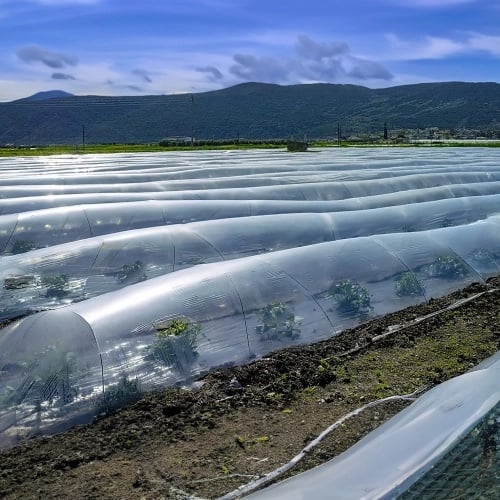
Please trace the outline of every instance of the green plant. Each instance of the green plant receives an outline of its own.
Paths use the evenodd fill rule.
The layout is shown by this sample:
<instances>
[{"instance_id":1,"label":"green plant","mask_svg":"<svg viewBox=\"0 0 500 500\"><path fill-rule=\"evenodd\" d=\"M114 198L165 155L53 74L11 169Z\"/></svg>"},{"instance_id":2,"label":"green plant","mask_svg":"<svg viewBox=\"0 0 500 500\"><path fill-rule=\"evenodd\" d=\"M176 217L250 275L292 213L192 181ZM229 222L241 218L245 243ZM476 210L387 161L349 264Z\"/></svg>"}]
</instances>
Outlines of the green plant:
<instances>
[{"instance_id":1,"label":"green plant","mask_svg":"<svg viewBox=\"0 0 500 500\"><path fill-rule=\"evenodd\" d=\"M15 240L15 241L11 250L12 254L19 254L27 252L36 249L36 246L34 242L29 240Z\"/></svg>"},{"instance_id":2,"label":"green plant","mask_svg":"<svg viewBox=\"0 0 500 500\"><path fill-rule=\"evenodd\" d=\"M47 287L47 297L61 298L67 295L70 291L68 286L69 276L65 274L53 276L47 276L42 278L42 286Z\"/></svg>"},{"instance_id":3,"label":"green plant","mask_svg":"<svg viewBox=\"0 0 500 500\"><path fill-rule=\"evenodd\" d=\"M423 288L418 281L416 277L412 272L407 271L402 273L396 278L395 283L395 288L397 296L421 296L423 293Z\"/></svg>"},{"instance_id":4,"label":"green plant","mask_svg":"<svg viewBox=\"0 0 500 500\"><path fill-rule=\"evenodd\" d=\"M141 392L139 380L136 378L131 380L124 374L120 379L118 383L108 387L97 401L98 412L108 414L113 412L120 408L133 403L139 400L141 396Z\"/></svg>"},{"instance_id":5,"label":"green plant","mask_svg":"<svg viewBox=\"0 0 500 500\"><path fill-rule=\"evenodd\" d=\"M296 339L300 334L300 329L301 319L295 316L292 309L284 303L279 301L275 301L270 303L257 311L259 321L255 328L257 333L262 340L273 340L285 338Z\"/></svg>"},{"instance_id":6,"label":"green plant","mask_svg":"<svg viewBox=\"0 0 500 500\"><path fill-rule=\"evenodd\" d=\"M181 371L191 365L197 355L197 349L199 336L201 332L201 325L192 322L187 318L180 317L166 322L160 322L155 325L156 333L156 338L153 344L148 348L149 352L146 359L152 359L161 363L167 366L174 366Z\"/></svg>"},{"instance_id":7,"label":"green plant","mask_svg":"<svg viewBox=\"0 0 500 500\"><path fill-rule=\"evenodd\" d=\"M7 290L13 290L27 288L37 285L37 280L36 276L32 275L18 275L16 276L9 276L5 278L4 283L4 288Z\"/></svg>"},{"instance_id":8,"label":"green plant","mask_svg":"<svg viewBox=\"0 0 500 500\"><path fill-rule=\"evenodd\" d=\"M144 264L139 260L138 260L131 264L125 264L117 271L116 275L119 282L121 283L138 276L142 273L144 268ZM140 277L141 281L145 279L145 275L143 273Z\"/></svg>"},{"instance_id":9,"label":"green plant","mask_svg":"<svg viewBox=\"0 0 500 500\"><path fill-rule=\"evenodd\" d=\"M377 381L373 388L375 392L377 398L382 398L387 395L387 392L390 388L388 380L386 378L383 370L379 368L374 368L374 375Z\"/></svg>"},{"instance_id":10,"label":"green plant","mask_svg":"<svg viewBox=\"0 0 500 500\"><path fill-rule=\"evenodd\" d=\"M352 281L349 279L344 279L330 288L329 293L337 303L337 307L339 311L345 314L366 314L372 309L371 304L371 299L368 290L356 282Z\"/></svg>"},{"instance_id":11,"label":"green plant","mask_svg":"<svg viewBox=\"0 0 500 500\"><path fill-rule=\"evenodd\" d=\"M445 255L437 258L431 266L431 274L439 278L452 279L460 278L466 276L469 272L467 266L457 257L453 255Z\"/></svg>"}]
</instances>

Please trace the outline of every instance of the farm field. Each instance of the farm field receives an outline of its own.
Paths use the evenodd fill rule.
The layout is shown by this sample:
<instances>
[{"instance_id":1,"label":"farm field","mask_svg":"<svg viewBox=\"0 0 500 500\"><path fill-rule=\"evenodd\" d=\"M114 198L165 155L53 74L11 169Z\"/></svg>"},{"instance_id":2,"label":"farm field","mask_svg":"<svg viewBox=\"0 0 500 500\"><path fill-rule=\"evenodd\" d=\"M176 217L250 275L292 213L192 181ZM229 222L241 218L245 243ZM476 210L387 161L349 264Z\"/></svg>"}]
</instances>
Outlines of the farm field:
<instances>
[{"instance_id":1,"label":"farm field","mask_svg":"<svg viewBox=\"0 0 500 500\"><path fill-rule=\"evenodd\" d=\"M428 388L465 371L498 350L497 277L500 273L500 154L497 148L449 148L437 149L320 149L292 154L277 150L180 152L0 158L0 322L0 446L3 450L0 495L56 496L71 483L76 497L133 497L183 496L176 489L210 497L220 495L290 458L327 423L371 400ZM397 401L368 412L345 433L307 459L307 468L337 454L407 404ZM390 327L440 309L459 298L487 292L455 310L445 312L379 342L373 342ZM98 419L97 423L50 439L36 436L49 436ZM111 416L104 416L139 400L136 405ZM172 387L199 387L193 392Z\"/></svg>"},{"instance_id":2,"label":"farm field","mask_svg":"<svg viewBox=\"0 0 500 500\"><path fill-rule=\"evenodd\" d=\"M0 494L3 498L58 498L69 495L75 498L183 499L188 498L217 498L282 466L336 420L371 401L424 388L428 390L437 384L466 371L500 348L499 291L486 294L454 310L429 318L383 340L366 345L367 339L389 330L390 325L401 324L446 308L458 300L475 295L486 288L475 285L467 290L380 318L309 347L294 347L273 354L248 366L214 371L198 390L169 389L151 393L132 406L93 424L77 428L51 438L41 437L1 453ZM386 420L408 406L409 401L389 401L360 413L335 430L290 471L281 478L296 474L323 463L347 449ZM481 481L496 485L497 460L488 468L480 467ZM487 289L498 289L499 279L491 279ZM341 356L355 346L363 348L349 356ZM496 498L491 490L483 491L483 498ZM243 387L237 390L231 382L235 377ZM436 498L434 493L418 498ZM464 492L448 490L449 494Z\"/></svg>"}]
</instances>

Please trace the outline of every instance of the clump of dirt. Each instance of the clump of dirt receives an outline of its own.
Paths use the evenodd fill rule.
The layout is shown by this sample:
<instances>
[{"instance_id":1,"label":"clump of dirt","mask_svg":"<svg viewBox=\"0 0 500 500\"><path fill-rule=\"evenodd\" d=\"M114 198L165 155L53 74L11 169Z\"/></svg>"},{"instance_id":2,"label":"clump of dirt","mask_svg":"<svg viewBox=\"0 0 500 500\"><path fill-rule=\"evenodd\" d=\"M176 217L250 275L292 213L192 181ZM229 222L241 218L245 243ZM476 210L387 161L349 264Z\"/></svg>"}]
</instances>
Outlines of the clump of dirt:
<instances>
[{"instance_id":1,"label":"clump of dirt","mask_svg":"<svg viewBox=\"0 0 500 500\"><path fill-rule=\"evenodd\" d=\"M284 349L245 366L226 367L209 374L193 389L168 389L148 394L135 404L97 421L56 436L38 438L0 454L0 498L57 498L142 499L199 497L216 498L286 463L321 432L339 418L370 401L430 387L466 371L499 349L500 340L499 279L495 278L484 285L476 284L446 297L373 320L328 340L309 346ZM392 400L363 412L335 430L290 472L297 473L330 459L345 450L409 403L401 400ZM456 308L432 314L480 292L487 292ZM389 328L395 325L404 325L401 329Z\"/></svg>"}]
</instances>

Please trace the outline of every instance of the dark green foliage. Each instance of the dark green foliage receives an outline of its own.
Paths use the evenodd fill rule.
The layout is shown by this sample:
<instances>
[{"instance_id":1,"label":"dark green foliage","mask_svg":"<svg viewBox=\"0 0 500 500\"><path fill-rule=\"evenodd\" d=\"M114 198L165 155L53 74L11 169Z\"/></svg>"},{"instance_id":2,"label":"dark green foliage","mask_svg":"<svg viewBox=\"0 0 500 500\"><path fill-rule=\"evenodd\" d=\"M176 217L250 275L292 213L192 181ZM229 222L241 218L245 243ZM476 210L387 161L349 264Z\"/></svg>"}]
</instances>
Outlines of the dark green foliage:
<instances>
[{"instance_id":1,"label":"dark green foliage","mask_svg":"<svg viewBox=\"0 0 500 500\"><path fill-rule=\"evenodd\" d=\"M276 301L269 304L257 311L259 321L256 327L256 331L262 340L278 340L283 338L296 339L300 334L300 320L293 314L293 309L282 302Z\"/></svg>"},{"instance_id":2,"label":"dark green foliage","mask_svg":"<svg viewBox=\"0 0 500 500\"><path fill-rule=\"evenodd\" d=\"M453 255L445 255L437 258L435 262L431 266L431 274L437 277L447 279L455 279L464 277L469 274L469 270L465 264L457 257Z\"/></svg>"},{"instance_id":3,"label":"dark green foliage","mask_svg":"<svg viewBox=\"0 0 500 500\"><path fill-rule=\"evenodd\" d=\"M149 347L146 359L151 359L167 366L172 366L181 371L185 371L196 358L198 341L201 330L201 325L192 322L186 318L177 318L167 322L163 322L155 326L157 331L154 343Z\"/></svg>"},{"instance_id":4,"label":"dark green foliage","mask_svg":"<svg viewBox=\"0 0 500 500\"><path fill-rule=\"evenodd\" d=\"M69 276L65 274L53 276L47 276L42 278L42 286L47 287L47 297L61 298L69 294L70 291L68 286Z\"/></svg>"},{"instance_id":5,"label":"dark green foliage","mask_svg":"<svg viewBox=\"0 0 500 500\"><path fill-rule=\"evenodd\" d=\"M36 245L33 241L25 240L15 240L15 241L12 248L12 254L19 254L27 252L36 249Z\"/></svg>"},{"instance_id":6,"label":"dark green foliage","mask_svg":"<svg viewBox=\"0 0 500 500\"><path fill-rule=\"evenodd\" d=\"M336 302L338 310L344 314L367 314L371 309L371 300L370 295L367 289L363 287L358 283L349 279L344 279L332 287L329 292Z\"/></svg>"},{"instance_id":7,"label":"dark green foliage","mask_svg":"<svg viewBox=\"0 0 500 500\"><path fill-rule=\"evenodd\" d=\"M37 282L37 278L33 275L20 275L16 276L9 276L5 278L4 283L4 288L7 290L11 290L27 288L35 286Z\"/></svg>"},{"instance_id":8,"label":"dark green foliage","mask_svg":"<svg viewBox=\"0 0 500 500\"><path fill-rule=\"evenodd\" d=\"M189 321L182 318L178 318L171 321L169 325L164 328L160 328L157 335L159 338L163 338L167 336L178 336L186 332L189 328Z\"/></svg>"},{"instance_id":9,"label":"dark green foliage","mask_svg":"<svg viewBox=\"0 0 500 500\"><path fill-rule=\"evenodd\" d=\"M418 281L416 277L413 273L407 271L402 273L396 278L395 283L395 288L397 296L419 296L423 295L423 289Z\"/></svg>"},{"instance_id":10,"label":"dark green foliage","mask_svg":"<svg viewBox=\"0 0 500 500\"><path fill-rule=\"evenodd\" d=\"M142 262L138 260L131 264L126 264L121 267L117 273L117 278L119 282L125 282L135 278L140 278L140 280L146 279L142 273L144 266Z\"/></svg>"},{"instance_id":11,"label":"dark green foliage","mask_svg":"<svg viewBox=\"0 0 500 500\"><path fill-rule=\"evenodd\" d=\"M246 83L220 90L196 94L192 102L192 94L137 97L71 96L38 101L20 101L0 104L0 144L81 144L82 136L81 125L85 125L85 144L139 143L156 142L164 138L182 138L195 136L195 141L211 138L239 141L292 137L334 138L336 134L338 121L342 124L343 135L374 133L380 137L380 116L384 117L392 129L436 127L445 128L482 128L494 132L498 131L498 110L500 106L500 85L496 83L471 83L449 82L412 85L375 89L352 85L316 84L283 86L258 83Z\"/></svg>"},{"instance_id":12,"label":"dark green foliage","mask_svg":"<svg viewBox=\"0 0 500 500\"><path fill-rule=\"evenodd\" d=\"M108 414L113 412L120 408L133 403L139 400L142 395L138 379L131 380L124 374L120 379L118 383L107 388L102 395L97 401L98 412Z\"/></svg>"}]
</instances>

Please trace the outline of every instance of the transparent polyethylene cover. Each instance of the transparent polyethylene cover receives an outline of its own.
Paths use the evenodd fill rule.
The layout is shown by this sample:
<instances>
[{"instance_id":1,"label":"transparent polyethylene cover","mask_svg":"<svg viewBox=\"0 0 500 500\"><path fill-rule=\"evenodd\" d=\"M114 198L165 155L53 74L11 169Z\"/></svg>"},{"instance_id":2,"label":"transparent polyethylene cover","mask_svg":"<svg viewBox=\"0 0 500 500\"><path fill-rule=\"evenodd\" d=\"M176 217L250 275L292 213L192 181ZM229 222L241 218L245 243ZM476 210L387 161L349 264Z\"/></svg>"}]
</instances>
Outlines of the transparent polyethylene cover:
<instances>
[{"instance_id":1,"label":"transparent polyethylene cover","mask_svg":"<svg viewBox=\"0 0 500 500\"><path fill-rule=\"evenodd\" d=\"M50 434L130 402L150 388L188 382L217 366L244 363L285 346L312 343L384 314L437 297L499 273L500 264L500 196L499 150L482 148L408 151L377 148L320 150L310 154L288 154L283 151L255 151L76 156L0 159L0 321L15 320L0 330L0 449L34 435Z\"/></svg>"}]
</instances>

